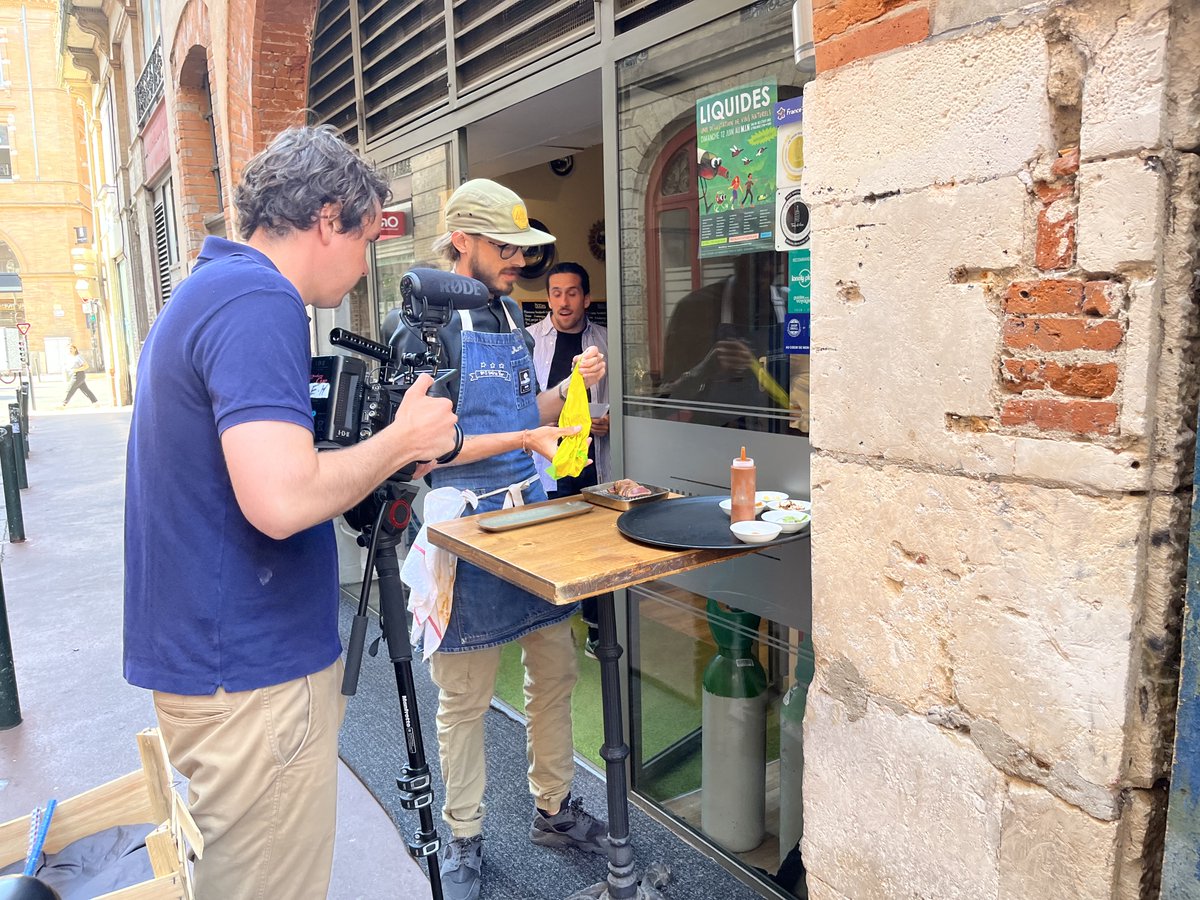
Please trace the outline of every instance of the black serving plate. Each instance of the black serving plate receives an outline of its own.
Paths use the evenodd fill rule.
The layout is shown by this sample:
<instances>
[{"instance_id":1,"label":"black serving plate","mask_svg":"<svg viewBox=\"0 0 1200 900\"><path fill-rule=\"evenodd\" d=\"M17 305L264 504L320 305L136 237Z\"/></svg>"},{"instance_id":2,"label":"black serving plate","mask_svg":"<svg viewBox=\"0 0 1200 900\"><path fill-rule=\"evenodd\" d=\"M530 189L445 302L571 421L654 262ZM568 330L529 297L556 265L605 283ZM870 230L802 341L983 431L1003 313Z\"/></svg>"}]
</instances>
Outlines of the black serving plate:
<instances>
[{"instance_id":1,"label":"black serving plate","mask_svg":"<svg viewBox=\"0 0 1200 900\"><path fill-rule=\"evenodd\" d=\"M616 525L623 535L638 542L671 549L765 549L809 537L809 525L793 533L782 533L773 540L761 543L748 543L740 541L730 529L730 519L718 505L725 498L721 496L705 496L668 499L632 508L618 517Z\"/></svg>"}]
</instances>

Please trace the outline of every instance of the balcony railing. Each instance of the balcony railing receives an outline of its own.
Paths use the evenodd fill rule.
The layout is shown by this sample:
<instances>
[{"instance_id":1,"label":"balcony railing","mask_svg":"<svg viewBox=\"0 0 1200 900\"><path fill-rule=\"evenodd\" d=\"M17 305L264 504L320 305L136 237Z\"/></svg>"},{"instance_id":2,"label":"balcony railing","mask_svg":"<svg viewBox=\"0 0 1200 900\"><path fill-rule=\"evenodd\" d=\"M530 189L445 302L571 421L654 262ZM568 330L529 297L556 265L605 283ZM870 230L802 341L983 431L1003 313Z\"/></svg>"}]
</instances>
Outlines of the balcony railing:
<instances>
[{"instance_id":1,"label":"balcony railing","mask_svg":"<svg viewBox=\"0 0 1200 900\"><path fill-rule=\"evenodd\" d=\"M145 124L157 101L162 95L164 84L162 68L161 37L153 49L138 80L135 90L137 122L139 127Z\"/></svg>"}]
</instances>

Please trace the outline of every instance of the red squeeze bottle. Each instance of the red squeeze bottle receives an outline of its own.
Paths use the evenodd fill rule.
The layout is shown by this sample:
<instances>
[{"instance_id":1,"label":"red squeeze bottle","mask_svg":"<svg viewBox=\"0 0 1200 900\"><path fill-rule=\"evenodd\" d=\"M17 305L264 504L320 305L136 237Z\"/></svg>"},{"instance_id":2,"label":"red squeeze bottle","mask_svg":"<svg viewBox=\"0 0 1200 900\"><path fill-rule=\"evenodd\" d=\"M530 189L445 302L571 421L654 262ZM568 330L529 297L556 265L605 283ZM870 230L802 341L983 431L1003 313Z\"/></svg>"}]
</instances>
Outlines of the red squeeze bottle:
<instances>
[{"instance_id":1,"label":"red squeeze bottle","mask_svg":"<svg viewBox=\"0 0 1200 900\"><path fill-rule=\"evenodd\" d=\"M754 520L756 516L755 504L756 494L756 472L754 460L747 457L744 445L739 458L733 459L731 467L731 523Z\"/></svg>"}]
</instances>

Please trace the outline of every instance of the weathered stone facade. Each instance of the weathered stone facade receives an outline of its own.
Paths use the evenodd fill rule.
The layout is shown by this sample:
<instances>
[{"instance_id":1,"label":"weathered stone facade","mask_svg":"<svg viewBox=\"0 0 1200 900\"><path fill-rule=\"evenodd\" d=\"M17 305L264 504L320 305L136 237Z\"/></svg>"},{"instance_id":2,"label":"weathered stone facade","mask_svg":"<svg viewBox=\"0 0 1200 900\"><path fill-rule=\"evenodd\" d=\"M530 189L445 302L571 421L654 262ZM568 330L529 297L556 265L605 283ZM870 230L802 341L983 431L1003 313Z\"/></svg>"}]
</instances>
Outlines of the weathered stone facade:
<instances>
[{"instance_id":1,"label":"weathered stone facade","mask_svg":"<svg viewBox=\"0 0 1200 900\"><path fill-rule=\"evenodd\" d=\"M1155 896L1170 751L1196 393L1194 272L1198 247L1196 124L1198 29L1194 6L1167 0L1091 0L1020 7L1013 3L925 3L845 2L816 4L818 78L806 91L806 189L822 265L814 268L812 377L814 642L819 663L806 719L805 856L812 897L1079 898Z\"/></svg>"}]
</instances>

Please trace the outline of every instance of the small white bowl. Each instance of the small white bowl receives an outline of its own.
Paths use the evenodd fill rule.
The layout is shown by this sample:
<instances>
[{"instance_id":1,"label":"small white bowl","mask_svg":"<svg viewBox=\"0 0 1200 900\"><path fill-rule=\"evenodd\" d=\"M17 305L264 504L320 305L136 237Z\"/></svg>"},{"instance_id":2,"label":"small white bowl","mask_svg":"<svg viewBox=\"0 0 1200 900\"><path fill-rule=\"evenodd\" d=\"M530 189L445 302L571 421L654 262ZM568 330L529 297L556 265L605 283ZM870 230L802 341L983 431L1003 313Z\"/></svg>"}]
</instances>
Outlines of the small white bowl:
<instances>
[{"instance_id":1,"label":"small white bowl","mask_svg":"<svg viewBox=\"0 0 1200 900\"><path fill-rule=\"evenodd\" d=\"M739 540L745 543L764 543L778 537L782 530L780 525L775 523L759 521L744 521L731 524L730 529Z\"/></svg>"},{"instance_id":2,"label":"small white bowl","mask_svg":"<svg viewBox=\"0 0 1200 900\"><path fill-rule=\"evenodd\" d=\"M789 510L768 510L762 514L762 521L780 525L784 533L793 533L800 530L809 524L811 517L809 513Z\"/></svg>"},{"instance_id":3,"label":"small white bowl","mask_svg":"<svg viewBox=\"0 0 1200 900\"><path fill-rule=\"evenodd\" d=\"M756 504L768 504L781 501L788 499L789 495L783 492L775 491L756 491Z\"/></svg>"},{"instance_id":4,"label":"small white bowl","mask_svg":"<svg viewBox=\"0 0 1200 900\"><path fill-rule=\"evenodd\" d=\"M720 501L719 505L722 510L727 516L731 516L731 510L732 502L731 498L727 498ZM755 509L755 515L758 516L766 510L767 504L761 500L756 500Z\"/></svg>"},{"instance_id":5,"label":"small white bowl","mask_svg":"<svg viewBox=\"0 0 1200 900\"><path fill-rule=\"evenodd\" d=\"M781 500L770 501L766 504L770 509L790 512L805 513L811 515L811 501L792 498L785 498Z\"/></svg>"}]
</instances>

